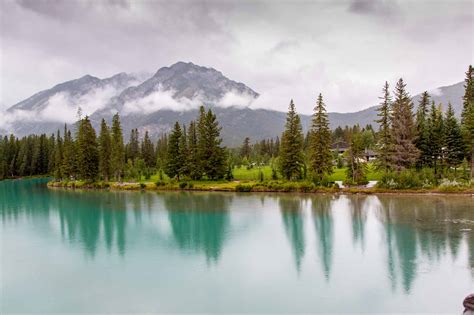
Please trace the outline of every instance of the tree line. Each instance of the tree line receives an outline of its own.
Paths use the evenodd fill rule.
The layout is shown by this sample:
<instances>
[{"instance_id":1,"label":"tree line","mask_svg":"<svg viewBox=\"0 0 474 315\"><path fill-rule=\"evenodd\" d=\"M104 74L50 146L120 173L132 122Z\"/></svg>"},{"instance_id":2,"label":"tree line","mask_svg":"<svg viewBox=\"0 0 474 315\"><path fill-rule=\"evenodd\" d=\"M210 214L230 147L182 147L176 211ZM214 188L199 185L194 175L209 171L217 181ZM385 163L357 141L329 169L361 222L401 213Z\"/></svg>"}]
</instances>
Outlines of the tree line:
<instances>
[{"instance_id":1,"label":"tree line","mask_svg":"<svg viewBox=\"0 0 474 315\"><path fill-rule=\"evenodd\" d=\"M470 162L470 175L472 179L474 167L474 96L473 69L470 65L466 75L461 120L456 119L451 103L444 112L441 104L435 104L427 91L423 93L416 110L402 78L398 81L392 94L386 81L382 91L381 102L378 108L377 132L369 125L330 129L328 116L322 94L317 97L309 130L305 135L293 99L290 103L284 130L281 136L274 139L265 139L253 144L247 136L239 148L228 149L222 146L219 123L211 109L206 110L201 105L197 119L186 125L180 125L177 121L170 133L161 135L155 144L151 139L147 130L142 138L137 128L131 131L129 140L125 143L118 113L113 116L111 127L102 119L98 136L88 117L81 118L75 125L74 132L67 126L51 135L31 135L18 139L13 135L0 137L0 179L21 176L52 174L57 180L92 180L117 181L146 178L156 173L178 179L232 179L232 168L241 165L272 165L274 178L280 177L289 180L310 179L317 184L323 184L333 171L335 164L340 167L344 162L334 149L340 146L349 147L344 158L347 169L347 183L361 183L366 181L367 165L364 161L367 148L377 151L376 167L385 173L414 169L431 168L439 177L444 172L459 168L464 161Z\"/></svg>"}]
</instances>

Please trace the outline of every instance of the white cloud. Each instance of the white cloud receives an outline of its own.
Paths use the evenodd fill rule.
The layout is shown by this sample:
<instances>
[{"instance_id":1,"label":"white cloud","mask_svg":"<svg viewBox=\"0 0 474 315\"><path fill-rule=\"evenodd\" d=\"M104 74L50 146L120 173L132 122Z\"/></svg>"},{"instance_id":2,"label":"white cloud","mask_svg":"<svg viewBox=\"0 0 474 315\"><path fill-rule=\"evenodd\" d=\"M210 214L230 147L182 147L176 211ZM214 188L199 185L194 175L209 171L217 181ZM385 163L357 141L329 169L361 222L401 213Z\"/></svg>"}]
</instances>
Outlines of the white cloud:
<instances>
[{"instance_id":1,"label":"white cloud","mask_svg":"<svg viewBox=\"0 0 474 315\"><path fill-rule=\"evenodd\" d=\"M243 93L238 92L238 91L233 90L228 92L218 101L217 105L224 108L233 106L242 107L249 107L255 100L255 98L250 94L245 92Z\"/></svg>"},{"instance_id":2,"label":"white cloud","mask_svg":"<svg viewBox=\"0 0 474 315\"><path fill-rule=\"evenodd\" d=\"M139 113L148 114L163 109L168 109L178 111L185 111L194 109L203 104L204 100L199 94L190 99L185 97L177 99L172 98L175 92L174 90L163 90L160 85L157 90L142 98L126 102L124 105L122 112L125 115L133 113Z\"/></svg>"}]
</instances>

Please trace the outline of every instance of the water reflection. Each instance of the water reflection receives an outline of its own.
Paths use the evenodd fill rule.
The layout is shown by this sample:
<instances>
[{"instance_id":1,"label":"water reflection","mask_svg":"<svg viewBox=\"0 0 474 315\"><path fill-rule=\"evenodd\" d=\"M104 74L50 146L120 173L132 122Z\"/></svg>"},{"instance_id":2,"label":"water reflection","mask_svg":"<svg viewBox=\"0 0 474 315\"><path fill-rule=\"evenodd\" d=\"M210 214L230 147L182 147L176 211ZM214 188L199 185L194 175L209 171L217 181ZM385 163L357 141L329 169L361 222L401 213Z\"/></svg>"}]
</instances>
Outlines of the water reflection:
<instances>
[{"instance_id":1,"label":"water reflection","mask_svg":"<svg viewBox=\"0 0 474 315\"><path fill-rule=\"evenodd\" d=\"M324 196L312 198L312 210L314 223L316 234L316 240L319 246L319 254L322 264L325 277L327 281L329 280L332 260L332 253L334 238L334 233L332 213L332 202L333 198L331 196L323 195Z\"/></svg>"},{"instance_id":2,"label":"water reflection","mask_svg":"<svg viewBox=\"0 0 474 315\"><path fill-rule=\"evenodd\" d=\"M127 257L130 248L136 249L137 244L145 245L141 250L150 251L156 247L166 252L171 248L186 257L197 253L205 256L207 262L217 265L227 249L237 257L232 246L247 238L249 231L257 231L251 244L240 244L239 251L252 246L257 256L259 250L274 245L266 238L257 236L278 234L289 242L292 251L272 252L275 256L291 254L297 273L315 268L322 271L327 283L337 281L338 265L334 266L335 253L343 253L345 259L364 257L378 259L394 292L398 290L407 294L412 293L418 274L431 271L447 260L449 264L456 264L474 271L474 215L471 198L446 196L345 196L337 197L329 195L242 195L211 193L143 193L49 190L44 187L44 180L16 181L0 183L0 213L3 226L27 223L40 228L39 233L61 239L67 244L79 244L89 258L96 259L101 252L118 254L123 257ZM245 222L245 228L234 228L239 223ZM313 253L320 266L314 267ZM377 252L380 256L370 256L371 250ZM354 271L367 267L354 265ZM314 223L305 226L306 219ZM272 225L273 219L277 220L277 225ZM305 256L307 260L303 268Z\"/></svg>"},{"instance_id":3,"label":"water reflection","mask_svg":"<svg viewBox=\"0 0 474 315\"><path fill-rule=\"evenodd\" d=\"M208 261L217 262L222 251L223 246L227 236L230 221L228 211L229 206L232 201L232 195L224 194L202 193L191 193L184 192L175 194L163 194L164 205L168 211L168 216L172 229L172 233L176 242L181 249L192 250L204 253Z\"/></svg>"},{"instance_id":4,"label":"water reflection","mask_svg":"<svg viewBox=\"0 0 474 315\"><path fill-rule=\"evenodd\" d=\"M298 196L292 196L281 196L279 199L279 204L286 234L290 242L291 247L292 247L297 271L300 271L302 259L304 255L305 251L304 224L301 206L302 206L302 198Z\"/></svg>"}]
</instances>

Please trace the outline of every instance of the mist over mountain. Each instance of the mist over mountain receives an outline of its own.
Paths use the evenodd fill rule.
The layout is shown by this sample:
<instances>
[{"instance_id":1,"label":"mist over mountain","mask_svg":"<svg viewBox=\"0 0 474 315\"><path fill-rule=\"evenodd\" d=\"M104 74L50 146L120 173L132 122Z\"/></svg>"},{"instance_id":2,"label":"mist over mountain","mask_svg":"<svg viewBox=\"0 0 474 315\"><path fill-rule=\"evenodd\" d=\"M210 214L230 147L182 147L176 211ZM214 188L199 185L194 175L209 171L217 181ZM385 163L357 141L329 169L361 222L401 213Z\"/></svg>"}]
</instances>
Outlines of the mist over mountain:
<instances>
[{"instance_id":1,"label":"mist over mountain","mask_svg":"<svg viewBox=\"0 0 474 315\"><path fill-rule=\"evenodd\" d=\"M222 127L222 136L227 146L238 146L245 137L250 137L253 141L280 135L284 127L286 113L268 109L261 109L253 106L260 95L245 84L231 80L215 69L200 66L190 63L178 62L171 66L161 68L153 75L120 73L104 80L89 75L59 84L50 89L42 91L10 107L0 120L0 133L12 132L19 136L34 133L51 133L64 126L64 122L70 124L77 120L78 108L81 108L82 114L90 116L96 128L103 117L110 122L113 114L120 113L126 142L131 128L138 128L142 133L147 129L154 138L170 130L175 122L188 123L197 116L199 106L212 107L217 116ZM331 127L359 124L363 126L374 123L377 105L352 113L329 113ZM464 92L463 81L454 85L438 88L431 91L432 99L437 103L452 103L456 113L460 114L462 106L462 96ZM301 115L303 130L307 130L311 119L310 115ZM421 96L417 95L413 97L416 106Z\"/></svg>"}]
</instances>

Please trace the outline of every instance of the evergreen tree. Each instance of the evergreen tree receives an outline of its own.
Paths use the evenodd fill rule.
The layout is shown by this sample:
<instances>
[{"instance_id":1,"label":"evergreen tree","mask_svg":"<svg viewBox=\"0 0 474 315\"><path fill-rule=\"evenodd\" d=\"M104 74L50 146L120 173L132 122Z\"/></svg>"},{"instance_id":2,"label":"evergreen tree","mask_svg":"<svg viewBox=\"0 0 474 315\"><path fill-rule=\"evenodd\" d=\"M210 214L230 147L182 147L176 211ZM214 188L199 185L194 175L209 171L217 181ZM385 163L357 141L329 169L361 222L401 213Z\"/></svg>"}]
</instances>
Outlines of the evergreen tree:
<instances>
[{"instance_id":1,"label":"evergreen tree","mask_svg":"<svg viewBox=\"0 0 474 315\"><path fill-rule=\"evenodd\" d=\"M333 166L332 162L333 158L331 151L331 132L329 126L329 121L324 102L323 101L322 94L319 94L312 119L311 127L309 133L309 151L310 169L312 172L313 178L319 183L323 178L323 177L331 174L333 170Z\"/></svg>"},{"instance_id":2,"label":"evergreen tree","mask_svg":"<svg viewBox=\"0 0 474 315\"><path fill-rule=\"evenodd\" d=\"M99 156L98 148L95 131L92 126L88 116L86 116L80 121L77 136L77 160L78 172L81 179L88 180L95 180L98 174Z\"/></svg>"},{"instance_id":3,"label":"evergreen tree","mask_svg":"<svg viewBox=\"0 0 474 315\"><path fill-rule=\"evenodd\" d=\"M166 167L166 162L167 158L166 158L168 147L168 138L167 134L163 134L158 140L157 142L156 149L156 164L158 169L162 172Z\"/></svg>"},{"instance_id":4,"label":"evergreen tree","mask_svg":"<svg viewBox=\"0 0 474 315\"><path fill-rule=\"evenodd\" d=\"M474 68L470 64L467 73L466 71L465 88L465 93L463 97L463 107L461 119L462 130L465 142L467 154L469 158L470 162L470 178L474 178Z\"/></svg>"},{"instance_id":5,"label":"evergreen tree","mask_svg":"<svg viewBox=\"0 0 474 315\"><path fill-rule=\"evenodd\" d=\"M250 145L250 139L251 138L247 137L245 138L240 151L240 156L241 158L245 158L249 159L251 150Z\"/></svg>"},{"instance_id":6,"label":"evergreen tree","mask_svg":"<svg viewBox=\"0 0 474 315\"><path fill-rule=\"evenodd\" d=\"M67 129L67 127L65 124L64 131L63 154L63 158L61 168L61 173L63 177L67 180L71 179L75 179L76 175L76 150L74 140L71 135L71 131Z\"/></svg>"},{"instance_id":7,"label":"evergreen tree","mask_svg":"<svg viewBox=\"0 0 474 315\"><path fill-rule=\"evenodd\" d=\"M201 164L199 159L198 144L198 138L196 126L196 122L191 120L188 130L188 154L189 154L188 158L188 162L189 176L194 180L199 180L202 176Z\"/></svg>"},{"instance_id":8,"label":"evergreen tree","mask_svg":"<svg viewBox=\"0 0 474 315\"><path fill-rule=\"evenodd\" d=\"M198 149L202 167L202 171L206 175L208 179L223 179L226 173L226 154L225 149L221 146L222 140L220 137L220 129L215 113L214 115L210 108L204 116L204 121L202 120L202 116L200 116L198 124ZM201 107L203 112L205 110Z\"/></svg>"},{"instance_id":9,"label":"evergreen tree","mask_svg":"<svg viewBox=\"0 0 474 315\"><path fill-rule=\"evenodd\" d=\"M134 161L141 157L140 156L140 152L139 135L138 129L132 129L131 131L129 143L127 144L126 157L127 160L130 159Z\"/></svg>"},{"instance_id":10,"label":"evergreen tree","mask_svg":"<svg viewBox=\"0 0 474 315\"><path fill-rule=\"evenodd\" d=\"M391 164L390 150L391 146L391 125L390 121L391 113L391 107L392 99L389 90L389 85L386 81L383 90L383 96L379 98L383 101L379 105L377 117L378 115L379 119L375 121L379 124L379 130L377 136L378 139L377 144L378 157L376 163L376 167L380 170L387 172L390 170Z\"/></svg>"},{"instance_id":11,"label":"evergreen tree","mask_svg":"<svg viewBox=\"0 0 474 315\"><path fill-rule=\"evenodd\" d=\"M430 147L428 119L429 103L430 96L427 91L423 92L423 93L418 106L416 117L416 132L417 136L415 142L415 144L418 149L420 153L417 164L419 167L430 166L431 162L431 152Z\"/></svg>"},{"instance_id":12,"label":"evergreen tree","mask_svg":"<svg viewBox=\"0 0 474 315\"><path fill-rule=\"evenodd\" d=\"M187 138L187 133L185 125L183 125L182 132L180 139L179 146L179 158L181 161L181 167L179 172L183 175L181 176L189 176L190 172L189 171L189 162L188 160L189 156Z\"/></svg>"},{"instance_id":13,"label":"evergreen tree","mask_svg":"<svg viewBox=\"0 0 474 315\"><path fill-rule=\"evenodd\" d=\"M98 141L99 147L99 173L102 178L106 181L108 181L112 174L111 167L111 152L112 148L110 132L105 120L102 118L100 133Z\"/></svg>"},{"instance_id":14,"label":"evergreen tree","mask_svg":"<svg viewBox=\"0 0 474 315\"><path fill-rule=\"evenodd\" d=\"M125 155L124 150L123 137L119 114L118 113L113 116L112 125L112 131L111 140L112 138L111 147L111 169L116 181L120 181L123 175L125 160Z\"/></svg>"},{"instance_id":15,"label":"evergreen tree","mask_svg":"<svg viewBox=\"0 0 474 315\"><path fill-rule=\"evenodd\" d=\"M299 116L297 115L293 101L291 100L286 120L285 130L282 135L280 148L279 165L282 176L288 180L298 179L302 178L302 169L304 164L303 147L303 137L302 128Z\"/></svg>"},{"instance_id":16,"label":"evergreen tree","mask_svg":"<svg viewBox=\"0 0 474 315\"><path fill-rule=\"evenodd\" d=\"M456 168L462 161L464 157L464 145L463 141L460 127L454 113L451 103L449 103L446 115L444 127L444 134L445 144L444 142L446 161L448 167Z\"/></svg>"},{"instance_id":17,"label":"evergreen tree","mask_svg":"<svg viewBox=\"0 0 474 315\"><path fill-rule=\"evenodd\" d=\"M346 173L346 180L351 184L365 184L367 181L366 177L367 167L366 163L364 162L365 154L362 138L360 130L357 125L353 130L350 139L350 146L348 152L348 165Z\"/></svg>"},{"instance_id":18,"label":"evergreen tree","mask_svg":"<svg viewBox=\"0 0 474 315\"><path fill-rule=\"evenodd\" d=\"M180 145L182 136L182 132L179 122L175 122L174 128L169 137L168 146L167 159L165 173L171 178L177 177L178 181L179 181L183 164L180 153Z\"/></svg>"},{"instance_id":19,"label":"evergreen tree","mask_svg":"<svg viewBox=\"0 0 474 315\"><path fill-rule=\"evenodd\" d=\"M54 158L54 176L56 180L60 180L64 178L62 171L63 151L63 144L62 139L60 135L60 131L58 129L56 139L56 144Z\"/></svg>"},{"instance_id":20,"label":"evergreen tree","mask_svg":"<svg viewBox=\"0 0 474 315\"><path fill-rule=\"evenodd\" d=\"M146 167L149 168L153 167L156 163L154 148L154 146L150 139L148 131L146 131L145 134L141 147L141 154L144 161Z\"/></svg>"},{"instance_id":21,"label":"evergreen tree","mask_svg":"<svg viewBox=\"0 0 474 315\"><path fill-rule=\"evenodd\" d=\"M400 172L402 169L411 167L414 164L418 157L419 153L418 149L415 147L414 142L416 138L416 130L412 112L413 104L408 93L405 89L406 85L403 81L403 78L398 80L394 93L395 98L392 105L391 122L391 144L390 148L391 164L393 168Z\"/></svg>"},{"instance_id":22,"label":"evergreen tree","mask_svg":"<svg viewBox=\"0 0 474 315\"><path fill-rule=\"evenodd\" d=\"M435 170L436 175L439 166L441 163L437 161L440 161L442 157L442 150L444 142L443 123L443 119L442 112L440 107L436 107L433 100L430 111L430 115L428 119L428 138L430 145L429 150L429 154L431 158L431 165Z\"/></svg>"}]
</instances>

